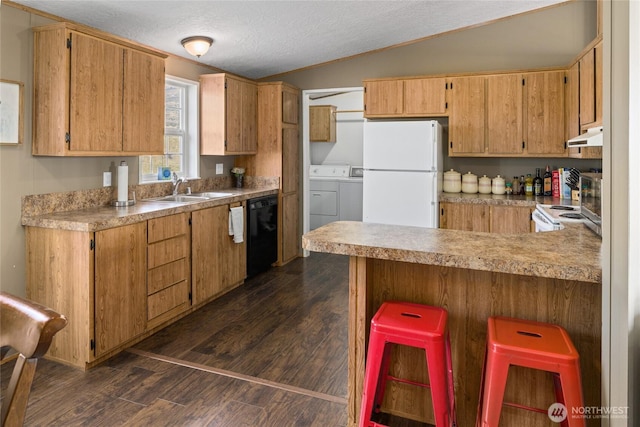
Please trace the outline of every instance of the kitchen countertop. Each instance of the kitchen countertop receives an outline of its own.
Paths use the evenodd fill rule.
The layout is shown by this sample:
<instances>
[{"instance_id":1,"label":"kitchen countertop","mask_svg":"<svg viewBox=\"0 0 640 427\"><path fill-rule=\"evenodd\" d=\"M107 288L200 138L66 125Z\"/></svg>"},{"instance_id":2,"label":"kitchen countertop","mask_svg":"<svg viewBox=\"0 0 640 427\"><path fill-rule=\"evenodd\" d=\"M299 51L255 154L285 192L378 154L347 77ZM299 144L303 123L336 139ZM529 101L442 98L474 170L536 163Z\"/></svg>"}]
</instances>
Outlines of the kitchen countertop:
<instances>
[{"instance_id":1,"label":"kitchen countertop","mask_svg":"<svg viewBox=\"0 0 640 427\"><path fill-rule=\"evenodd\" d=\"M602 279L601 260L601 239L582 224L567 224L564 230L540 233L501 234L387 225L369 223L340 221L331 223L305 234L302 239L303 248L312 251L397 261L521 275L588 282L600 284Z\"/></svg>"},{"instance_id":2,"label":"kitchen countertop","mask_svg":"<svg viewBox=\"0 0 640 427\"><path fill-rule=\"evenodd\" d=\"M520 195L501 195L472 193L450 193L442 192L439 196L439 201L442 202L495 205L511 206L530 207L534 208L537 204L556 205L567 205L580 206L579 201L549 197L539 197Z\"/></svg>"},{"instance_id":3,"label":"kitchen countertop","mask_svg":"<svg viewBox=\"0 0 640 427\"><path fill-rule=\"evenodd\" d=\"M220 197L193 203L184 203L160 201L138 200L135 205L126 207L98 206L82 209L51 213L40 215L22 217L22 225L28 226L66 230L93 232L135 223L159 217L202 209L246 200L252 198L275 194L279 193L277 188L269 187L265 188L234 188L218 189L214 191L229 193L230 197Z\"/></svg>"}]
</instances>

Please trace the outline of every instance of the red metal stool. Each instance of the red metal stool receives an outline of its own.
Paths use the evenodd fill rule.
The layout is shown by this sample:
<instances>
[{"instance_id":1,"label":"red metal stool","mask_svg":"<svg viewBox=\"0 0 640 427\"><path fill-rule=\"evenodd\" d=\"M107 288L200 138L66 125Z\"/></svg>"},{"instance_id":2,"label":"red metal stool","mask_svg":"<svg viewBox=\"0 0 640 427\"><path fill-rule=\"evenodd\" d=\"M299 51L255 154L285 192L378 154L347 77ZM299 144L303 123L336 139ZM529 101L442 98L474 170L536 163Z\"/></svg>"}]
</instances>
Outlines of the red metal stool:
<instances>
[{"instance_id":1,"label":"red metal stool","mask_svg":"<svg viewBox=\"0 0 640 427\"><path fill-rule=\"evenodd\" d=\"M390 380L430 388L433 403L435 422L438 427L455 425L454 390L450 343L447 325L447 311L441 308L410 303L394 302L385 302L372 318L359 423L360 427L373 427L382 425L371 420L373 411L378 412L383 400L386 383ZM391 343L421 348L425 350L428 367L429 385L390 376L389 371Z\"/></svg>"},{"instance_id":2,"label":"red metal stool","mask_svg":"<svg viewBox=\"0 0 640 427\"><path fill-rule=\"evenodd\" d=\"M548 409L539 409L511 403L503 402L509 366L514 365L546 371L553 373L556 397L556 402L564 404L566 411L562 408L556 409L553 414L560 420L563 427L585 426L585 420L581 417L572 417L572 408L583 407L583 397L578 353L566 331L560 326L545 323L502 317L489 317L488 324L487 347L483 372L476 425L484 427L498 427L502 405L506 405L548 414Z\"/></svg>"}]
</instances>

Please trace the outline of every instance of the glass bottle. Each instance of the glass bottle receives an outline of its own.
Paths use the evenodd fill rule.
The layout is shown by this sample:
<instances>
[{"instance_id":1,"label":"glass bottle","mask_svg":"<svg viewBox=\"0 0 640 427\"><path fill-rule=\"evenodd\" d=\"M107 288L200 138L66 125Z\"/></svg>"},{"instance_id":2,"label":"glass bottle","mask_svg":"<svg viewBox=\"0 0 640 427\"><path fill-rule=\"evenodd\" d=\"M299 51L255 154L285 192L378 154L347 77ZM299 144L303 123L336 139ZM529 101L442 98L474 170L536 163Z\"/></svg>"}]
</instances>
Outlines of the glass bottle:
<instances>
[{"instance_id":1,"label":"glass bottle","mask_svg":"<svg viewBox=\"0 0 640 427\"><path fill-rule=\"evenodd\" d=\"M549 165L546 165L546 170L543 177L543 195L546 196L552 196L552 173L550 169Z\"/></svg>"},{"instance_id":2,"label":"glass bottle","mask_svg":"<svg viewBox=\"0 0 640 427\"><path fill-rule=\"evenodd\" d=\"M533 194L533 179L531 174L527 174L527 176L525 180L525 195L528 196L532 196Z\"/></svg>"},{"instance_id":3,"label":"glass bottle","mask_svg":"<svg viewBox=\"0 0 640 427\"><path fill-rule=\"evenodd\" d=\"M512 191L514 195L516 195L520 194L520 182L517 176L514 176L512 182L511 181L512 187Z\"/></svg>"},{"instance_id":4,"label":"glass bottle","mask_svg":"<svg viewBox=\"0 0 640 427\"><path fill-rule=\"evenodd\" d=\"M542 178L540 174L541 171L540 168L536 168L536 175L534 179L533 180L533 192L534 196L538 197L543 195L543 182Z\"/></svg>"},{"instance_id":5,"label":"glass bottle","mask_svg":"<svg viewBox=\"0 0 640 427\"><path fill-rule=\"evenodd\" d=\"M525 195L525 179L524 175L521 175L519 180L520 186L519 194L521 195Z\"/></svg>"},{"instance_id":6,"label":"glass bottle","mask_svg":"<svg viewBox=\"0 0 640 427\"><path fill-rule=\"evenodd\" d=\"M510 195L514 194L513 193L513 190L512 183L510 182L506 182L505 187L505 194Z\"/></svg>"}]
</instances>

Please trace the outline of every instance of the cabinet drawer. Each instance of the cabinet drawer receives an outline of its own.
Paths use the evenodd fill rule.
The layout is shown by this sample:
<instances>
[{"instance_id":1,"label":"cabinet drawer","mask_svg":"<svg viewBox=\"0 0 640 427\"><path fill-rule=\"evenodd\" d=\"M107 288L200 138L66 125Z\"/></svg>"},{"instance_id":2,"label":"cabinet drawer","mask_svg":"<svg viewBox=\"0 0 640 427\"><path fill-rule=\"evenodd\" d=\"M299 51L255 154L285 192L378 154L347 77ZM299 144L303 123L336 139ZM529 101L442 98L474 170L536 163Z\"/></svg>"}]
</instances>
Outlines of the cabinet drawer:
<instances>
[{"instance_id":1,"label":"cabinet drawer","mask_svg":"<svg viewBox=\"0 0 640 427\"><path fill-rule=\"evenodd\" d=\"M188 253L188 241L187 236L180 236L178 237L162 241L148 246L148 269L150 270L161 265L187 257Z\"/></svg>"},{"instance_id":2,"label":"cabinet drawer","mask_svg":"<svg viewBox=\"0 0 640 427\"><path fill-rule=\"evenodd\" d=\"M189 285L186 280L176 284L153 294L148 297L148 318L149 320L161 315L183 304L188 304L189 300Z\"/></svg>"},{"instance_id":3,"label":"cabinet drawer","mask_svg":"<svg viewBox=\"0 0 640 427\"><path fill-rule=\"evenodd\" d=\"M310 214L321 215L338 215L338 209L337 192L331 191L311 191L310 196Z\"/></svg>"},{"instance_id":4,"label":"cabinet drawer","mask_svg":"<svg viewBox=\"0 0 640 427\"><path fill-rule=\"evenodd\" d=\"M188 230L188 213L182 213L174 215L148 220L148 243L151 243L167 239L181 235L187 234Z\"/></svg>"},{"instance_id":5,"label":"cabinet drawer","mask_svg":"<svg viewBox=\"0 0 640 427\"><path fill-rule=\"evenodd\" d=\"M184 280L188 280L187 273L187 263L185 257L176 261L161 265L148 271L147 280L147 294L150 295Z\"/></svg>"}]
</instances>

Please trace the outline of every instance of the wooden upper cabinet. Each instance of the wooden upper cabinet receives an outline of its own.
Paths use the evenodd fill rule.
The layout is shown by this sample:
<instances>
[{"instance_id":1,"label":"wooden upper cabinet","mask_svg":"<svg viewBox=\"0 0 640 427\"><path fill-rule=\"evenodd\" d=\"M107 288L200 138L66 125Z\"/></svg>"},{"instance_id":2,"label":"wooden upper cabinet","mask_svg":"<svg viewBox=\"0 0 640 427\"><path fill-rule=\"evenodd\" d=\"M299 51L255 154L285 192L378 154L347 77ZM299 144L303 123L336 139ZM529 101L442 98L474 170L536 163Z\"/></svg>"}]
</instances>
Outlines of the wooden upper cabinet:
<instances>
[{"instance_id":1,"label":"wooden upper cabinet","mask_svg":"<svg viewBox=\"0 0 640 427\"><path fill-rule=\"evenodd\" d=\"M365 80L364 84L365 88L365 117L417 117L440 116L447 114L446 93L446 78L432 78L406 79Z\"/></svg>"},{"instance_id":2,"label":"wooden upper cabinet","mask_svg":"<svg viewBox=\"0 0 640 427\"><path fill-rule=\"evenodd\" d=\"M297 125L299 121L299 95L293 92L289 91L282 91L282 122L288 124L292 124Z\"/></svg>"},{"instance_id":3,"label":"wooden upper cabinet","mask_svg":"<svg viewBox=\"0 0 640 427\"><path fill-rule=\"evenodd\" d=\"M565 71L553 71L551 72L529 73L524 75L525 87L525 145L527 153L544 155L553 154L562 155L566 154L565 143L565 104L564 100L565 84Z\"/></svg>"},{"instance_id":4,"label":"wooden upper cabinet","mask_svg":"<svg viewBox=\"0 0 640 427\"><path fill-rule=\"evenodd\" d=\"M248 80L222 73L200 75L200 101L201 155L210 155L254 154L257 150L257 88L256 84Z\"/></svg>"},{"instance_id":5,"label":"wooden upper cabinet","mask_svg":"<svg viewBox=\"0 0 640 427\"><path fill-rule=\"evenodd\" d=\"M596 121L595 104L595 51L593 49L588 52L579 60L580 80L580 121L581 127L592 124Z\"/></svg>"},{"instance_id":6,"label":"wooden upper cabinet","mask_svg":"<svg viewBox=\"0 0 640 427\"><path fill-rule=\"evenodd\" d=\"M457 77L449 80L450 94L449 140L449 156L483 154L485 150L485 77L479 76L477 77Z\"/></svg>"},{"instance_id":7,"label":"wooden upper cabinet","mask_svg":"<svg viewBox=\"0 0 640 427\"><path fill-rule=\"evenodd\" d=\"M380 81L364 81L365 94L364 92L365 117L373 117L378 116L385 117L402 115L404 108L404 80L382 80Z\"/></svg>"},{"instance_id":8,"label":"wooden upper cabinet","mask_svg":"<svg viewBox=\"0 0 640 427\"><path fill-rule=\"evenodd\" d=\"M523 152L523 117L522 112L523 86L521 74L506 74L500 75L487 76L487 145L489 154L518 154Z\"/></svg>"},{"instance_id":9,"label":"wooden upper cabinet","mask_svg":"<svg viewBox=\"0 0 640 427\"><path fill-rule=\"evenodd\" d=\"M336 142L336 107L329 105L318 105L314 106L310 106L309 117L309 136L310 142Z\"/></svg>"},{"instance_id":10,"label":"wooden upper cabinet","mask_svg":"<svg viewBox=\"0 0 640 427\"><path fill-rule=\"evenodd\" d=\"M97 36L91 32L77 31L77 25L62 23L34 29L34 122L32 154L54 156L102 156L146 154L162 154L164 150L164 57L152 51Z\"/></svg>"}]
</instances>

